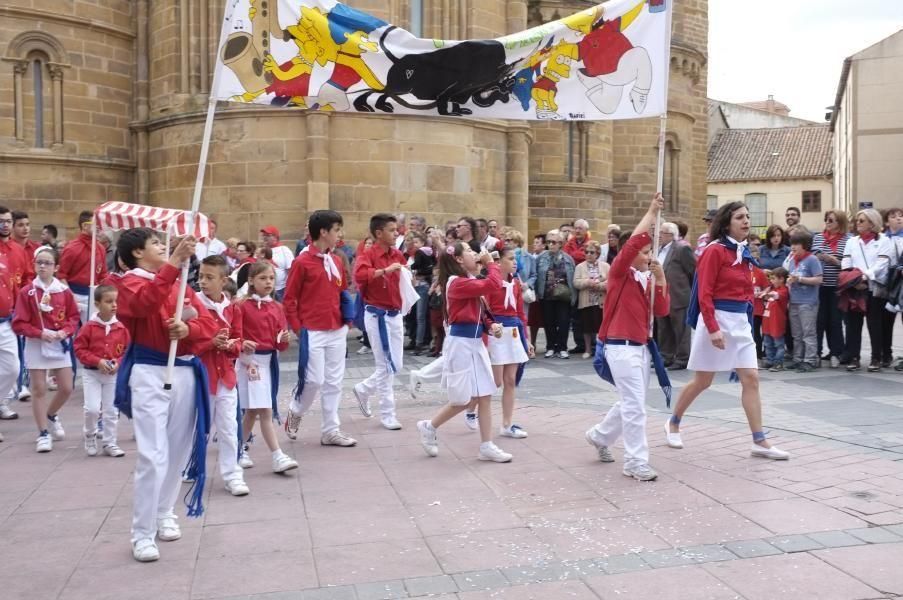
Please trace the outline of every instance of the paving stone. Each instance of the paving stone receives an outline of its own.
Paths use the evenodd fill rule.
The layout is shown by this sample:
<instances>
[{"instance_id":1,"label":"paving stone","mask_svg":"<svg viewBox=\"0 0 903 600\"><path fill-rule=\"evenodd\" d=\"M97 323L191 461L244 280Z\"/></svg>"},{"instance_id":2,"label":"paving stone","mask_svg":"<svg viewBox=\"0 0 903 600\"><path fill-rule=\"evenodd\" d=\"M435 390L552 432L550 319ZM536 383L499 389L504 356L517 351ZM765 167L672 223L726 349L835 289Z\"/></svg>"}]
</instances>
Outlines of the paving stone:
<instances>
[{"instance_id":1,"label":"paving stone","mask_svg":"<svg viewBox=\"0 0 903 600\"><path fill-rule=\"evenodd\" d=\"M426 595L433 595L445 593L453 593L459 591L452 577L448 575L442 575L440 576L435 576L405 579L404 583L410 597L414 597Z\"/></svg>"},{"instance_id":2,"label":"paving stone","mask_svg":"<svg viewBox=\"0 0 903 600\"><path fill-rule=\"evenodd\" d=\"M355 584L355 589L358 600L392 600L409 597L402 580L393 580L384 582Z\"/></svg>"},{"instance_id":3,"label":"paving stone","mask_svg":"<svg viewBox=\"0 0 903 600\"><path fill-rule=\"evenodd\" d=\"M716 562L728 560L734 560L738 557L729 550L722 545L714 544L709 544L684 548L680 550L696 563Z\"/></svg>"},{"instance_id":4,"label":"paving stone","mask_svg":"<svg viewBox=\"0 0 903 600\"><path fill-rule=\"evenodd\" d=\"M842 531L827 531L808 534L811 539L828 548L862 545L863 541Z\"/></svg>"},{"instance_id":5,"label":"paving stone","mask_svg":"<svg viewBox=\"0 0 903 600\"><path fill-rule=\"evenodd\" d=\"M822 549L823 545L817 542L805 535L789 535L770 538L764 541L787 553L806 552L808 551Z\"/></svg>"},{"instance_id":6,"label":"paving stone","mask_svg":"<svg viewBox=\"0 0 903 600\"><path fill-rule=\"evenodd\" d=\"M353 586L338 586L322 588L314 590L308 590L303 592L303 600L356 600L357 597Z\"/></svg>"},{"instance_id":7,"label":"paving stone","mask_svg":"<svg viewBox=\"0 0 903 600\"><path fill-rule=\"evenodd\" d=\"M508 567L500 569L501 571L512 585L520 585L548 581L558 581L578 577L571 571L567 571L559 564L552 564L547 566L524 566ZM572 573L569 578L568 573Z\"/></svg>"},{"instance_id":8,"label":"paving stone","mask_svg":"<svg viewBox=\"0 0 903 600\"><path fill-rule=\"evenodd\" d=\"M898 535L903 536L903 524L896 524L894 525L888 525L883 528L886 529Z\"/></svg>"},{"instance_id":9,"label":"paving stone","mask_svg":"<svg viewBox=\"0 0 903 600\"><path fill-rule=\"evenodd\" d=\"M642 553L640 555L648 564L654 568L663 568L672 567L695 564L696 562L693 556L680 549L664 550Z\"/></svg>"},{"instance_id":10,"label":"paving stone","mask_svg":"<svg viewBox=\"0 0 903 600\"><path fill-rule=\"evenodd\" d=\"M742 558L753 558L763 556L773 555L782 553L782 551L774 546L763 540L746 540L748 541L728 542L723 545L729 550Z\"/></svg>"},{"instance_id":11,"label":"paving stone","mask_svg":"<svg viewBox=\"0 0 903 600\"><path fill-rule=\"evenodd\" d=\"M462 591L488 589L493 589L508 586L508 581L500 571L495 569L489 570L471 571L455 574L452 576L459 589Z\"/></svg>"},{"instance_id":12,"label":"paving stone","mask_svg":"<svg viewBox=\"0 0 903 600\"><path fill-rule=\"evenodd\" d=\"M846 530L846 532L868 543L874 544L900 542L903 541L903 537L885 529L880 527L872 527L870 528L863 528Z\"/></svg>"}]
</instances>

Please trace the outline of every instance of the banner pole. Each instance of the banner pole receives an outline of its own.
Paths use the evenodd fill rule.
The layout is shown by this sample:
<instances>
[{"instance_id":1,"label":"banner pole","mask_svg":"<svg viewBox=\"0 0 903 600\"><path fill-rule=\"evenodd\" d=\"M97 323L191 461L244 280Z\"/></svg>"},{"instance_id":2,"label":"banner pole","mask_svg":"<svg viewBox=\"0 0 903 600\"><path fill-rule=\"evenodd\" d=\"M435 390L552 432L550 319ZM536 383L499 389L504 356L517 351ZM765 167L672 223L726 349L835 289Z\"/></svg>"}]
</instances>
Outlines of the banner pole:
<instances>
[{"instance_id":1,"label":"banner pole","mask_svg":"<svg viewBox=\"0 0 903 600\"><path fill-rule=\"evenodd\" d=\"M199 211L203 185L208 157L209 147L217 101L218 85L222 68L222 62L218 57L224 41L227 28L227 14L229 3L225 6L220 38L216 50L217 59L210 91L197 173L191 208L186 217L189 230L193 232L196 216ZM174 317L175 322L181 321L184 302L187 292L187 282L190 260L183 262L181 270L178 297ZM164 382L164 390L172 390L172 379L176 356L178 340L171 340Z\"/></svg>"},{"instance_id":2,"label":"banner pole","mask_svg":"<svg viewBox=\"0 0 903 600\"><path fill-rule=\"evenodd\" d=\"M96 255L97 233L96 212L92 217L92 233L91 256L90 268L91 268L88 299L86 315L88 321L91 318L93 305L93 295L96 283Z\"/></svg>"}]
</instances>

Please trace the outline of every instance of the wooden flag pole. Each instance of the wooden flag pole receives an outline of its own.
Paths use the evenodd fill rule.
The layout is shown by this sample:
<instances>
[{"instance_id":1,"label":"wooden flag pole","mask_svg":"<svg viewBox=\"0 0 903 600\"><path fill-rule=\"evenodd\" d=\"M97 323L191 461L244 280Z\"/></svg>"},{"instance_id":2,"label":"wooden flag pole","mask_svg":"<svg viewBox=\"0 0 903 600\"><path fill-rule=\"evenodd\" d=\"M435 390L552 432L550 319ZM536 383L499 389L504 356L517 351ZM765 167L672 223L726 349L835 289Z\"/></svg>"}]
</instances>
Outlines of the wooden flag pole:
<instances>
[{"instance_id":1,"label":"wooden flag pole","mask_svg":"<svg viewBox=\"0 0 903 600\"><path fill-rule=\"evenodd\" d=\"M208 157L210 140L217 101L218 85L222 68L222 62L219 58L219 53L226 36L227 27L231 19L227 20L226 15L230 3L226 3L220 37L216 52L217 59L210 92L197 173L191 208L186 216L189 231L193 230L196 215L199 211L203 185ZM190 261L184 261L182 265L178 297L174 317L176 322L181 322L184 302L187 291L187 281ZM178 340L171 340L164 386L165 390L172 390L172 379L176 356Z\"/></svg>"}]
</instances>

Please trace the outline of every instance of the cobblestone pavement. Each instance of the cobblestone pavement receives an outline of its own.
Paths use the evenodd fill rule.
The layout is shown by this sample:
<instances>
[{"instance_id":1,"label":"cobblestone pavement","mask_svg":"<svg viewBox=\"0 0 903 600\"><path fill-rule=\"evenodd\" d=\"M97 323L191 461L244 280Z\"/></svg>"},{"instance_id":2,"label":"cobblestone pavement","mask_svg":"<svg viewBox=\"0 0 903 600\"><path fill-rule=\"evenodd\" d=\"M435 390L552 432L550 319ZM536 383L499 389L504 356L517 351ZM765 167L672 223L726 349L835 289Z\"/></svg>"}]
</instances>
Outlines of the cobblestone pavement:
<instances>
[{"instance_id":1,"label":"cobblestone pavement","mask_svg":"<svg viewBox=\"0 0 903 600\"><path fill-rule=\"evenodd\" d=\"M531 433L527 439L497 441L516 458L507 466L477 461L478 438L458 418L440 430L441 456L429 459L420 448L414 424L442 403L437 386L427 384L417 400L410 399L402 376L396 386L402 431L388 431L358 413L349 389L372 369L372 357L355 355L352 341L342 408L343 429L359 440L358 448L320 447L318 413L305 418L299 440L282 444L302 465L286 477L269 472L266 448L258 441L250 452L259 465L245 472L251 496L231 498L215 475L208 487L205 515L199 519L182 518L183 539L161 545L161 561L149 565L132 561L128 539L135 448L126 422L119 431L126 458L85 457L79 438L81 394L77 392L61 415L70 433L49 455L36 455L30 406L18 402L19 421L0 421L6 441L0 445L0 562L3 566L2 599L145 599L364 600L388 598L511 599L870 599L903 597L903 373L851 374L825 369L807 375L762 373L766 426L774 443L794 453L790 462L776 463L748 457L749 434L738 402L739 387L722 379L694 405L684 422L685 450L665 448L661 431L666 414L660 391L650 388L649 431L652 463L661 476L652 484L622 477L619 464L600 464L582 436L614 400L612 390L595 375L588 360L537 359L528 366L515 420ZM292 353L282 356L283 404L295 379ZM426 364L427 359L405 356L406 368ZM674 376L676 388L687 382L688 372ZM215 472L215 450L211 450L207 473Z\"/></svg>"}]
</instances>

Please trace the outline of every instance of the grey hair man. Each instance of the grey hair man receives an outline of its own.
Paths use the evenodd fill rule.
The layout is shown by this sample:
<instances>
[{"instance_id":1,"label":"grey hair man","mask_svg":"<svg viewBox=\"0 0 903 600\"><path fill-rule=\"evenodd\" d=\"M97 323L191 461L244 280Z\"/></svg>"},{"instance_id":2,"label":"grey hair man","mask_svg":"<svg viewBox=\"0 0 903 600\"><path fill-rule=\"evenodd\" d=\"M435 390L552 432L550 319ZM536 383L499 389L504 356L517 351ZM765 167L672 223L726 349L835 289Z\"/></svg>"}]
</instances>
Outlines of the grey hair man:
<instances>
[{"instance_id":1,"label":"grey hair man","mask_svg":"<svg viewBox=\"0 0 903 600\"><path fill-rule=\"evenodd\" d=\"M674 222L666 222L661 225L660 242L660 249L657 259L662 266L665 273L670 301L670 311L667 317L657 318L658 339L663 359L670 370L681 370L686 368L689 359L690 345L690 329L685 322L696 265L696 258L692 249L687 245L678 243L679 229Z\"/></svg>"}]
</instances>

